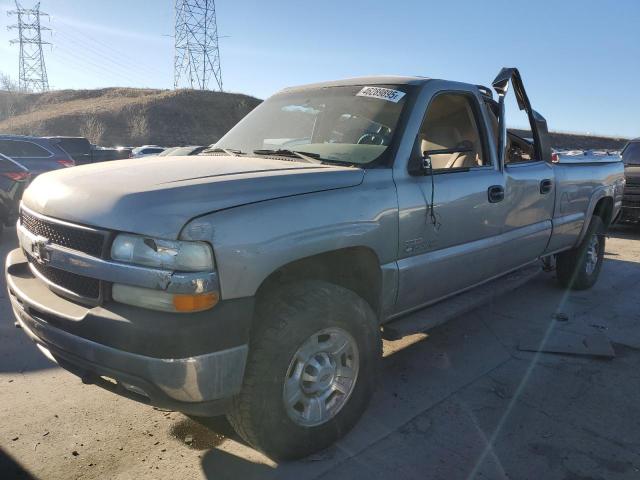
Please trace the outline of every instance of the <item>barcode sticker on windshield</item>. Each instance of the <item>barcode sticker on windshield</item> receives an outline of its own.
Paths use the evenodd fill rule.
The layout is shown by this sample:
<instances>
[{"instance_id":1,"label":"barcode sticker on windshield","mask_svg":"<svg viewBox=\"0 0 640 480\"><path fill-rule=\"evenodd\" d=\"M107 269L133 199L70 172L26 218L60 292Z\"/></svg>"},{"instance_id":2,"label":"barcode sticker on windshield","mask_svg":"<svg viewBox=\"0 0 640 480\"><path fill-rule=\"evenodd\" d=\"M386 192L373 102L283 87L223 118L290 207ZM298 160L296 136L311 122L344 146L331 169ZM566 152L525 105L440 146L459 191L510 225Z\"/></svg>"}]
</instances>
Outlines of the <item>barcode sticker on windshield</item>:
<instances>
[{"instance_id":1,"label":"barcode sticker on windshield","mask_svg":"<svg viewBox=\"0 0 640 480\"><path fill-rule=\"evenodd\" d=\"M355 96L362 96L366 97L383 99L395 103L399 101L405 96L404 92L396 90L380 87L366 86L359 91Z\"/></svg>"}]
</instances>

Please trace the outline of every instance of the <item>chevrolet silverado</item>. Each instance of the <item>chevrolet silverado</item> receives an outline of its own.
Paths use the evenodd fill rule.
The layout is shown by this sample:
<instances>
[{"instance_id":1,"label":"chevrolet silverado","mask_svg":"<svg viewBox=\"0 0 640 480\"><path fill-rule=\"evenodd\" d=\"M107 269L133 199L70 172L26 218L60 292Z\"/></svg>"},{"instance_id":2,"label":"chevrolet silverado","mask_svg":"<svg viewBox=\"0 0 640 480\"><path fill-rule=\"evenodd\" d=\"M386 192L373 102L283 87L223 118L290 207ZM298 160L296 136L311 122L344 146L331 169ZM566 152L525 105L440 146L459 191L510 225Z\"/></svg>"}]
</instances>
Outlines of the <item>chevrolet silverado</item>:
<instances>
[{"instance_id":1,"label":"chevrolet silverado","mask_svg":"<svg viewBox=\"0 0 640 480\"><path fill-rule=\"evenodd\" d=\"M17 228L20 246L8 255L5 274L16 321L47 356L86 381L137 400L197 416L226 414L242 438L275 459L296 458L328 446L355 425L373 393L381 350L381 338L410 313L431 308L540 260L555 270L562 288L587 289L595 283L603 263L606 229L619 212L624 184L622 162L552 163L546 120L531 107L518 70L503 68L490 87L418 77L369 77L289 88L266 100L201 156L161 157L83 166L40 175L24 193ZM530 122L532 141L517 136L506 128L505 99L510 87Z\"/></svg>"}]
</instances>

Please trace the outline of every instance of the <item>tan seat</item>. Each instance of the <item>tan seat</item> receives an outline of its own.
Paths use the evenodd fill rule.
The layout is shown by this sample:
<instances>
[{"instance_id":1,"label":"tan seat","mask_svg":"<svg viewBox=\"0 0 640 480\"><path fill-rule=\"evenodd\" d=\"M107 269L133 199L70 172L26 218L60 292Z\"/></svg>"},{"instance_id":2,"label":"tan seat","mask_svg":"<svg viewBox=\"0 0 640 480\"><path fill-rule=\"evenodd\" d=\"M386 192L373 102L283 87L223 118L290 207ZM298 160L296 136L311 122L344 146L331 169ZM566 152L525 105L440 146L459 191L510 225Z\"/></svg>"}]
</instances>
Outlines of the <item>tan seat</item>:
<instances>
[{"instance_id":1,"label":"tan seat","mask_svg":"<svg viewBox=\"0 0 640 480\"><path fill-rule=\"evenodd\" d=\"M448 149L466 149L471 151L448 154L436 154L431 156L432 165L434 169L470 168L482 165L482 158L480 154L482 150L481 143L475 123L473 110L465 97L457 95L444 95L437 98L430 106L424 123L421 128L420 141L421 152Z\"/></svg>"},{"instance_id":2,"label":"tan seat","mask_svg":"<svg viewBox=\"0 0 640 480\"><path fill-rule=\"evenodd\" d=\"M464 152L449 154L437 154L431 156L432 165L434 169L467 168L478 166L479 162L478 157L472 142L463 139L458 130L453 127L439 126L434 127L424 134L421 143L421 152L436 150L456 148L467 148L472 150L472 152Z\"/></svg>"}]
</instances>

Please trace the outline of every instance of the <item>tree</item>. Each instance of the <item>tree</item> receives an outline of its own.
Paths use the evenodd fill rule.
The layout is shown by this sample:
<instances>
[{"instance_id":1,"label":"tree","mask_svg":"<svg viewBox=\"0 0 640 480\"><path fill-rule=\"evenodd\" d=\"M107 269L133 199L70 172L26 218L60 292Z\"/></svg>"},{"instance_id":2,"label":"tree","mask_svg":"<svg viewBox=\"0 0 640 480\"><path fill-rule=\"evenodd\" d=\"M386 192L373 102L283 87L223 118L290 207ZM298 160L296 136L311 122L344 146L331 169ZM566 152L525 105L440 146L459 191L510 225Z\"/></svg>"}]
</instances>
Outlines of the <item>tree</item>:
<instances>
[{"instance_id":1,"label":"tree","mask_svg":"<svg viewBox=\"0 0 640 480\"><path fill-rule=\"evenodd\" d=\"M16 94L19 90L18 84L8 75L0 72L0 90L3 90L11 94Z\"/></svg>"},{"instance_id":2,"label":"tree","mask_svg":"<svg viewBox=\"0 0 640 480\"><path fill-rule=\"evenodd\" d=\"M106 128L104 123L98 119L97 115L93 114L87 114L84 119L81 125L80 130L80 134L88 139L91 143L96 144L100 144L104 135Z\"/></svg>"}]
</instances>

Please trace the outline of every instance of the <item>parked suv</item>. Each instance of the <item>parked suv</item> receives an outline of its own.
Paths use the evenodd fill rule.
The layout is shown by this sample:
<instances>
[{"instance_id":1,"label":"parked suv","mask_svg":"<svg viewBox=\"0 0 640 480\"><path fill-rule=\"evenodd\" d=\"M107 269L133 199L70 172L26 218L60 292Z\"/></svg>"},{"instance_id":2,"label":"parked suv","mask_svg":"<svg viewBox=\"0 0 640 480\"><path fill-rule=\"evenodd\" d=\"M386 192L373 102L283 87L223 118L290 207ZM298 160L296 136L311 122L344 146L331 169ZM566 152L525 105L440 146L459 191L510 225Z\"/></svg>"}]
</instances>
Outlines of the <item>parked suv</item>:
<instances>
[{"instance_id":1,"label":"parked suv","mask_svg":"<svg viewBox=\"0 0 640 480\"><path fill-rule=\"evenodd\" d=\"M60 147L72 157L76 165L79 165L128 158L131 152L130 150L121 148L111 148L101 147L91 144L87 138L83 137L74 137L57 136L45 138Z\"/></svg>"},{"instance_id":2,"label":"parked suv","mask_svg":"<svg viewBox=\"0 0 640 480\"><path fill-rule=\"evenodd\" d=\"M625 168L625 173L626 183L620 220L624 222L640 222L640 137L629 142L622 151L622 157Z\"/></svg>"},{"instance_id":3,"label":"parked suv","mask_svg":"<svg viewBox=\"0 0 640 480\"><path fill-rule=\"evenodd\" d=\"M16 222L18 212L18 206L24 190L30 178L29 171L23 166L6 156L0 154L0 235L5 225L9 225Z\"/></svg>"},{"instance_id":4,"label":"parked suv","mask_svg":"<svg viewBox=\"0 0 640 480\"><path fill-rule=\"evenodd\" d=\"M18 162L29 170L34 177L41 173L53 170L74 166L75 163L72 157L62 148L48 138L16 135L0 135L0 153Z\"/></svg>"}]
</instances>

